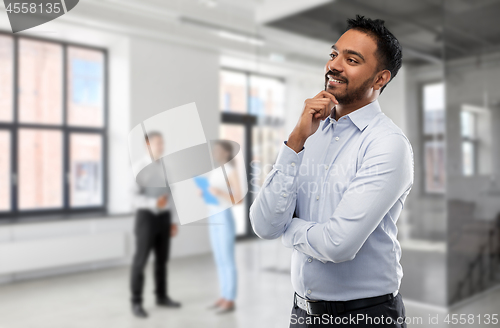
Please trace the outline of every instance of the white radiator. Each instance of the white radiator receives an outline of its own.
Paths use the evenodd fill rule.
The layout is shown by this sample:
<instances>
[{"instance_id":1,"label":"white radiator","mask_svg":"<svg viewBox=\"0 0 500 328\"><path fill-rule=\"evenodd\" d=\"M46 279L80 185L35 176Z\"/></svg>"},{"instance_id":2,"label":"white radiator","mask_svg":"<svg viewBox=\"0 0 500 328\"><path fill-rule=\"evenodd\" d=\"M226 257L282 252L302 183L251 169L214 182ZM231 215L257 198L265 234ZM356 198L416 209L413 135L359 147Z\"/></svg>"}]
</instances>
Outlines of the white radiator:
<instances>
[{"instance_id":1,"label":"white radiator","mask_svg":"<svg viewBox=\"0 0 500 328\"><path fill-rule=\"evenodd\" d=\"M97 261L116 259L122 258L126 256L126 236L124 232L113 232L111 233L104 233L83 235L52 239L45 239L16 242L0 243L0 274L25 272L26 271L52 268L61 266L87 263Z\"/></svg>"}]
</instances>

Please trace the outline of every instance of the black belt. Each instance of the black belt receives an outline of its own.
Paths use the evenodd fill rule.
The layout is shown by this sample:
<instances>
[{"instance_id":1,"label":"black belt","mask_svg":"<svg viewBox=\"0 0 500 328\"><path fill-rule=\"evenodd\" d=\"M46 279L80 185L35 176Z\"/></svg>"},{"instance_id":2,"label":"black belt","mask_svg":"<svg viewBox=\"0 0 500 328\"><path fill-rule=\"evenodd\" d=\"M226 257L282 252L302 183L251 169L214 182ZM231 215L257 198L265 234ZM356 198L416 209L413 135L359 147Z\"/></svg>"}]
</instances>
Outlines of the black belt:
<instances>
[{"instance_id":1,"label":"black belt","mask_svg":"<svg viewBox=\"0 0 500 328\"><path fill-rule=\"evenodd\" d=\"M324 314L333 315L369 307L381 304L394 298L393 293L375 297L359 299L347 301L322 301L308 300L295 293L294 300L294 305L306 311L308 315L320 316Z\"/></svg>"}]
</instances>

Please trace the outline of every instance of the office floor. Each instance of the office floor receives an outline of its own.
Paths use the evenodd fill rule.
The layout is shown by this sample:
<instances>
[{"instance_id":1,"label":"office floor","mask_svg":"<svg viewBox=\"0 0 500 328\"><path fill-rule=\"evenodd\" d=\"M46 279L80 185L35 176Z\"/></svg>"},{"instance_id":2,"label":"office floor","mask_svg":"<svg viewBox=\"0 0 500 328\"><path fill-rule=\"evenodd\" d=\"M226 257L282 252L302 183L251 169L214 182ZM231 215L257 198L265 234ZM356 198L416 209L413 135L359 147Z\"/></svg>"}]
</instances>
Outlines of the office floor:
<instances>
[{"instance_id":1,"label":"office floor","mask_svg":"<svg viewBox=\"0 0 500 328\"><path fill-rule=\"evenodd\" d=\"M239 275L239 293L237 301L237 310L231 314L219 316L206 308L217 298L217 289L215 268L210 254L193 257L172 260L170 264L170 295L183 303L182 309L165 309L156 307L154 303L151 267L148 267L145 291L145 307L151 316L144 320L134 318L130 312L128 282L129 269L125 267L55 277L23 282L0 286L0 328L94 328L109 327L132 328L151 327L158 328L169 327L196 328L200 327L231 328L261 327L266 328L288 327L288 322L293 293L288 272L289 260L289 251L281 247L278 241L260 241L256 240L237 243L237 252ZM409 324L408 327L447 327L443 322L447 313L442 307L420 303L405 298L407 317L422 324ZM453 313L474 314L476 323L454 326L459 327L491 327L496 325L482 325L477 322L477 314L481 315L482 323L487 314L500 313L500 289L497 289L486 293L478 299L453 310ZM429 323L429 319L438 317L440 324Z\"/></svg>"}]
</instances>

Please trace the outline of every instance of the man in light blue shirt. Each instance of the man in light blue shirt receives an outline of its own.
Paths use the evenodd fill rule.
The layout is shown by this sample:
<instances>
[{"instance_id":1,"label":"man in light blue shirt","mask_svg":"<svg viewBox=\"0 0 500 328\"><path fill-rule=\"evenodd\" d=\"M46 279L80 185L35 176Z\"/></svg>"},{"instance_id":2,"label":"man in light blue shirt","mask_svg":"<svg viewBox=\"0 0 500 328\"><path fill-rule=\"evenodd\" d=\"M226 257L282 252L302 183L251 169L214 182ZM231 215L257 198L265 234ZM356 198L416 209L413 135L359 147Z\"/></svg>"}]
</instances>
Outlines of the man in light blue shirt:
<instances>
[{"instance_id":1,"label":"man in light blue shirt","mask_svg":"<svg viewBox=\"0 0 500 328\"><path fill-rule=\"evenodd\" d=\"M403 301L398 291L403 273L400 263L401 249L397 237L397 221L413 182L413 156L410 143L403 133L381 110L377 98L387 84L396 74L401 66L402 52L398 41L385 27L382 21L358 17L348 21L348 29L332 47L330 58L325 67L325 90L305 102L303 111L294 130L280 150L277 160L250 209L250 218L254 231L260 238L271 239L281 237L285 247L293 248L291 275L295 294L290 327L306 327L308 323L327 327L406 327Z\"/></svg>"}]
</instances>

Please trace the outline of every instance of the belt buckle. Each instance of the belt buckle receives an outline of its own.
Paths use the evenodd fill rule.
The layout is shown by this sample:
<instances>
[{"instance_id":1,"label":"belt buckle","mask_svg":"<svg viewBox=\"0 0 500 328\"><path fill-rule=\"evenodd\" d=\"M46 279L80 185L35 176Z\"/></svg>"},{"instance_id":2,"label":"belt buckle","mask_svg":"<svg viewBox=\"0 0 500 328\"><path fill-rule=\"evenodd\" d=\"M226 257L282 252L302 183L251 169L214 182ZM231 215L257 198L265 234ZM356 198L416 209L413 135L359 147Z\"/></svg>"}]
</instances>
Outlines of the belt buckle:
<instances>
[{"instance_id":1,"label":"belt buckle","mask_svg":"<svg viewBox=\"0 0 500 328\"><path fill-rule=\"evenodd\" d=\"M310 303L314 303L318 301L311 301L306 299L304 300L306 304L306 313L309 315L316 316L320 316L317 314L313 314L310 310L310 306L309 308Z\"/></svg>"}]
</instances>

